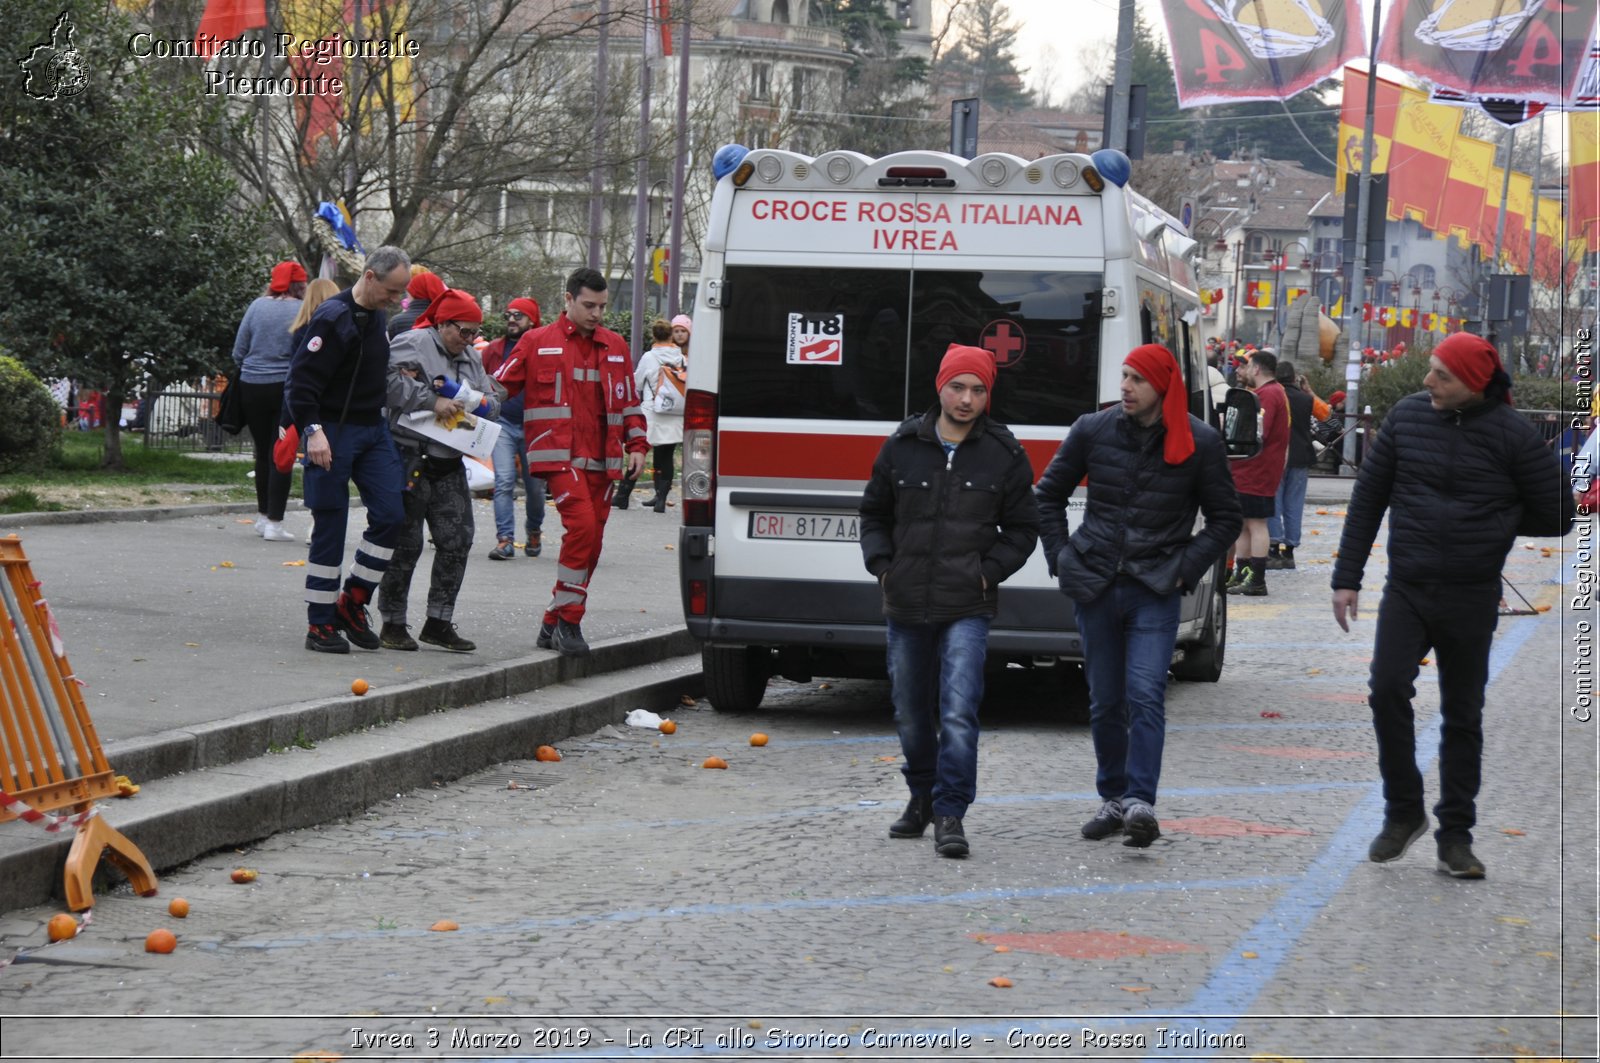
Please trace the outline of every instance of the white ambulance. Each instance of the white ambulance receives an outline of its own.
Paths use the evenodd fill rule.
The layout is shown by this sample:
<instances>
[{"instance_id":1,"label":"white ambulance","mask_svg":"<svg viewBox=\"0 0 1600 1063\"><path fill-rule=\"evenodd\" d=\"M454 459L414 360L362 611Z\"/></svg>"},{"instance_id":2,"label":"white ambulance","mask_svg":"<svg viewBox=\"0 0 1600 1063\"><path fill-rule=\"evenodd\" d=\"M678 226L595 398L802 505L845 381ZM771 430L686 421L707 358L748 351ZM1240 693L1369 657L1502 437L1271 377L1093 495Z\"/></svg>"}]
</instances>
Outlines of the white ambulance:
<instances>
[{"instance_id":1,"label":"white ambulance","mask_svg":"<svg viewBox=\"0 0 1600 1063\"><path fill-rule=\"evenodd\" d=\"M687 627L702 644L707 696L719 711L747 711L759 706L769 677L883 677L885 633L879 588L862 564L857 510L877 450L899 422L934 405L936 365L951 342L986 347L999 364L991 413L1022 441L1039 476L1077 417L1118 401L1121 360L1139 343L1161 342L1179 356L1196 416L1211 417L1190 240L1177 221L1122 185L1129 167L1121 153L1062 154L1031 161L1000 153L967 160L938 152L906 152L875 159L842 150L812 158L777 149L746 153L716 185L702 257L685 419L680 576ZM1071 604L1048 574L1041 549L1003 587L989 639L990 665L1056 666L1082 660ZM1215 682L1225 660L1226 608L1219 568L1184 602L1174 674Z\"/></svg>"}]
</instances>

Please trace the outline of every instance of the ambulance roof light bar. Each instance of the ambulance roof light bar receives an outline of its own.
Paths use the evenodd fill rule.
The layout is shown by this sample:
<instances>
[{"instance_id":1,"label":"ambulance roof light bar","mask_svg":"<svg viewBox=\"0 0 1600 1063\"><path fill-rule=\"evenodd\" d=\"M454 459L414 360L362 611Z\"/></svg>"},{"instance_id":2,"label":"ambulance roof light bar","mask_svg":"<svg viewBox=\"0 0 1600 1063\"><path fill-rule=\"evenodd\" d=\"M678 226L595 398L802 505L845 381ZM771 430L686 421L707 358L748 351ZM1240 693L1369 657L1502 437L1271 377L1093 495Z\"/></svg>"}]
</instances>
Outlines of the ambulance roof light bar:
<instances>
[{"instance_id":1,"label":"ambulance roof light bar","mask_svg":"<svg viewBox=\"0 0 1600 1063\"><path fill-rule=\"evenodd\" d=\"M990 152L971 160L937 151L902 151L875 159L850 150L834 150L812 157L781 149L750 150L734 143L719 149L713 160L713 179L731 178L735 187L744 187L752 181L759 185L790 187L854 187L954 189L1030 191L1040 186L1102 193L1108 184L1125 187L1131 170L1125 154L1111 150L1096 151L1093 156L1077 153L1063 153L1029 161L1008 153Z\"/></svg>"}]
</instances>

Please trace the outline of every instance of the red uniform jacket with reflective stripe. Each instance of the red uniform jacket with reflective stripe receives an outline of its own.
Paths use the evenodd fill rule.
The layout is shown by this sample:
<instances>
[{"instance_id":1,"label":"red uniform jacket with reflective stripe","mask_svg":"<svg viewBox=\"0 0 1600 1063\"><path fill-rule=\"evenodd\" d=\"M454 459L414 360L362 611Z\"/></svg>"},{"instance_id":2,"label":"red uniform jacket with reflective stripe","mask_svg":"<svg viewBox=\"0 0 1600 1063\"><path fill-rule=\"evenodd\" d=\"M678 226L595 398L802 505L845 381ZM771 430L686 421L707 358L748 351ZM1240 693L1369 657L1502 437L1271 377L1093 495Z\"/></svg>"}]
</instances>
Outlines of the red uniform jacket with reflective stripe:
<instances>
[{"instance_id":1,"label":"red uniform jacket with reflective stripe","mask_svg":"<svg viewBox=\"0 0 1600 1063\"><path fill-rule=\"evenodd\" d=\"M612 480L623 477L625 452L647 451L646 423L633 385L632 362L626 340L610 330L599 328L594 331L595 368L585 366L582 352L587 343L564 313L551 324L525 332L494 375L511 396L524 393L523 429L527 468L531 474L551 473L568 467L578 470L605 471ZM574 420L578 416L604 421L604 455L574 453ZM601 409L593 408L596 378L603 396Z\"/></svg>"}]
</instances>

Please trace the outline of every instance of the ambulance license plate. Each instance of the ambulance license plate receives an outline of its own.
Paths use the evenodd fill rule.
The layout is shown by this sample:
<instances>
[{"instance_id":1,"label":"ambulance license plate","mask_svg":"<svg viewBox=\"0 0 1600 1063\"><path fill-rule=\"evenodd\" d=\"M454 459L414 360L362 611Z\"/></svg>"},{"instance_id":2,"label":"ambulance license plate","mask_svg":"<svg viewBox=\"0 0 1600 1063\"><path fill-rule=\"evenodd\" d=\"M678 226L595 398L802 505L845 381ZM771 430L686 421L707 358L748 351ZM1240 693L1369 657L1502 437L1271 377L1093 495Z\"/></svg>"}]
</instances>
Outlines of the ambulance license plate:
<instances>
[{"instance_id":1,"label":"ambulance license plate","mask_svg":"<svg viewBox=\"0 0 1600 1063\"><path fill-rule=\"evenodd\" d=\"M825 514L821 513L752 511L750 515L749 533L750 539L768 539L855 542L859 541L859 514Z\"/></svg>"}]
</instances>

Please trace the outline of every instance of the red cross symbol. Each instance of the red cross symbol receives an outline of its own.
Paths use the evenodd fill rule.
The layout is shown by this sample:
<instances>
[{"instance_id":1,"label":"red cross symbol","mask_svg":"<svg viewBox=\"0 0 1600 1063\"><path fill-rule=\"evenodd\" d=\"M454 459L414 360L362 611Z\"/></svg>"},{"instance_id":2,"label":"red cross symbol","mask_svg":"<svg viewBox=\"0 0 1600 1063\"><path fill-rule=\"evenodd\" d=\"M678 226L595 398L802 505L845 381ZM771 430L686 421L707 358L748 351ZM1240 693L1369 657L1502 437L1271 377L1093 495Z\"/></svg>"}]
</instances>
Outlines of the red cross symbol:
<instances>
[{"instance_id":1,"label":"red cross symbol","mask_svg":"<svg viewBox=\"0 0 1600 1063\"><path fill-rule=\"evenodd\" d=\"M1007 319L999 319L986 326L981 336L980 345L992 353L999 368L1013 367L1022 360L1027 344L1025 332L1014 322Z\"/></svg>"}]
</instances>

